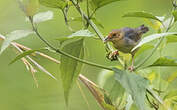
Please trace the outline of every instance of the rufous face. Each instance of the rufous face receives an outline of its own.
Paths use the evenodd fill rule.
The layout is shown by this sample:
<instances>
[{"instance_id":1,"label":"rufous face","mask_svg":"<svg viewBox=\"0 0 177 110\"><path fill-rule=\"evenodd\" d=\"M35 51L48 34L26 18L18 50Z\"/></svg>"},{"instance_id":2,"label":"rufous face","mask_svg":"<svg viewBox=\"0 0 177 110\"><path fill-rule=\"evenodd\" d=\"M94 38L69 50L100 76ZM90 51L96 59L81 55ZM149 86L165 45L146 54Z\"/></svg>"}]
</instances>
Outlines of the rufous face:
<instances>
[{"instance_id":1,"label":"rufous face","mask_svg":"<svg viewBox=\"0 0 177 110\"><path fill-rule=\"evenodd\" d=\"M120 40L120 38L121 40L123 36L123 32L122 34L120 30L113 30L113 31L109 33L109 34L105 39L104 41L107 42L111 41L111 42Z\"/></svg>"}]
</instances>

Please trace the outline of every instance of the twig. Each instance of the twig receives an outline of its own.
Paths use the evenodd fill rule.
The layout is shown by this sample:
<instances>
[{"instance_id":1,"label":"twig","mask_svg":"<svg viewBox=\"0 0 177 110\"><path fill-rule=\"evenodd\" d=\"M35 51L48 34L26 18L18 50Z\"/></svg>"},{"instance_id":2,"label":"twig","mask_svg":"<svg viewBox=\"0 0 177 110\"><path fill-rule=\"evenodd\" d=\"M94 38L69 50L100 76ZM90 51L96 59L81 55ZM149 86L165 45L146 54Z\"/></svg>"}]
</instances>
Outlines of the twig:
<instances>
[{"instance_id":1,"label":"twig","mask_svg":"<svg viewBox=\"0 0 177 110\"><path fill-rule=\"evenodd\" d=\"M105 66L101 65L91 62L78 58L71 55L61 50L56 48L45 39L41 36L36 27L34 26L33 19L32 17L29 17L30 21L32 25L32 27L34 31L41 41L42 41L49 47L57 53L61 54L67 57L75 60L88 65L96 67L103 69L106 69L112 71L112 68Z\"/></svg>"},{"instance_id":2,"label":"twig","mask_svg":"<svg viewBox=\"0 0 177 110\"><path fill-rule=\"evenodd\" d=\"M104 41L104 36L103 35L94 23L81 9L79 5L74 1L76 0L71 0L72 3L76 8L80 14L80 15L84 17L84 18L87 22L88 23L89 23L91 27L102 41L103 43ZM105 43L106 50L107 52L112 51L114 51L114 49L107 43ZM121 65L124 66L124 64L122 60L118 57L118 59Z\"/></svg>"}]
</instances>

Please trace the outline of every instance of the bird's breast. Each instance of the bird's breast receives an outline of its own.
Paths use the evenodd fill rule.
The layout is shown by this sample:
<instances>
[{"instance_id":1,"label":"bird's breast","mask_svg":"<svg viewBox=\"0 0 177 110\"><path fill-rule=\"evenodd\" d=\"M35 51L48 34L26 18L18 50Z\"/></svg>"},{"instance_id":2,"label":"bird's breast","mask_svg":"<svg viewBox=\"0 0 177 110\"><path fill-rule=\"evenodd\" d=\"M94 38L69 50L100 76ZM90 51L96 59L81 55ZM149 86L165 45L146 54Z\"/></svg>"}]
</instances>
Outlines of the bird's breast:
<instances>
[{"instance_id":1,"label":"bird's breast","mask_svg":"<svg viewBox=\"0 0 177 110\"><path fill-rule=\"evenodd\" d=\"M129 39L123 38L125 39L123 39L116 41L113 42L114 47L120 51L124 53L130 53L132 49L133 49L136 44L135 42Z\"/></svg>"}]
</instances>

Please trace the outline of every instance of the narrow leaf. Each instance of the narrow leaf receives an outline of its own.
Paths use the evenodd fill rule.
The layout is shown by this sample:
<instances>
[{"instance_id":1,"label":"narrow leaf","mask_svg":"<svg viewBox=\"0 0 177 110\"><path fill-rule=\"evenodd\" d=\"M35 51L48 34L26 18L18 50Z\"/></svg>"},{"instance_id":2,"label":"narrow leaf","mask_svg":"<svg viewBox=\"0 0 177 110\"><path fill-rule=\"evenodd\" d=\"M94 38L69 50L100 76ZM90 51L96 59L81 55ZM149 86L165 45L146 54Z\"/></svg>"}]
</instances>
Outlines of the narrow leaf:
<instances>
[{"instance_id":1,"label":"narrow leaf","mask_svg":"<svg viewBox=\"0 0 177 110\"><path fill-rule=\"evenodd\" d=\"M90 3L92 7L93 10L96 10L104 6L114 2L121 1L119 0L91 0Z\"/></svg>"},{"instance_id":2,"label":"narrow leaf","mask_svg":"<svg viewBox=\"0 0 177 110\"><path fill-rule=\"evenodd\" d=\"M45 50L43 49L37 49L33 50L29 50L22 53L14 58L9 64L12 64L18 60L22 58L35 52L41 50Z\"/></svg>"},{"instance_id":3,"label":"narrow leaf","mask_svg":"<svg viewBox=\"0 0 177 110\"><path fill-rule=\"evenodd\" d=\"M175 58L170 57L166 56L165 57L161 57L158 59L151 65L149 66L177 66L177 59Z\"/></svg>"},{"instance_id":4,"label":"narrow leaf","mask_svg":"<svg viewBox=\"0 0 177 110\"><path fill-rule=\"evenodd\" d=\"M120 82L121 85L125 88L126 92L127 92L131 95L133 100L137 106L140 110L147 110L147 106L145 102L146 89L147 89L149 82L148 80L140 76L135 73L131 72L131 73L127 71L118 70L117 68L113 68L113 70L115 73L115 79Z\"/></svg>"},{"instance_id":5,"label":"narrow leaf","mask_svg":"<svg viewBox=\"0 0 177 110\"><path fill-rule=\"evenodd\" d=\"M53 12L52 11L48 11L46 12L42 12L37 14L33 17L33 21L34 23L38 23L42 22L53 19Z\"/></svg>"},{"instance_id":6,"label":"narrow leaf","mask_svg":"<svg viewBox=\"0 0 177 110\"><path fill-rule=\"evenodd\" d=\"M162 22L160 21L162 20L158 19L159 18L150 13L144 12L130 12L125 14L124 13L123 17L134 17L145 18L152 19Z\"/></svg>"},{"instance_id":7,"label":"narrow leaf","mask_svg":"<svg viewBox=\"0 0 177 110\"><path fill-rule=\"evenodd\" d=\"M26 37L31 34L34 33L32 30L17 30L15 31L14 31L7 35L7 37L4 41L1 48L0 53L0 54L9 46L12 41L20 39Z\"/></svg>"},{"instance_id":8,"label":"narrow leaf","mask_svg":"<svg viewBox=\"0 0 177 110\"><path fill-rule=\"evenodd\" d=\"M153 34L142 39L139 44L135 46L132 50L133 51L139 47L140 47L145 44L152 41L165 36L172 35L176 35L177 33L177 32L167 32L167 33Z\"/></svg>"},{"instance_id":9,"label":"narrow leaf","mask_svg":"<svg viewBox=\"0 0 177 110\"><path fill-rule=\"evenodd\" d=\"M176 11L172 12L172 13L174 17L174 22L176 22L177 20L177 11Z\"/></svg>"},{"instance_id":10,"label":"narrow leaf","mask_svg":"<svg viewBox=\"0 0 177 110\"><path fill-rule=\"evenodd\" d=\"M63 84L65 99L67 105L68 103L68 98L70 90L73 84L76 80L81 70L82 64L82 63L77 62L77 61L67 57L63 55L61 55L61 63L60 68L61 76ZM82 39L77 39L77 40L67 43L66 42L62 49L62 50L69 54L82 59L84 58L84 47L83 49L84 44L84 40Z\"/></svg>"},{"instance_id":11,"label":"narrow leaf","mask_svg":"<svg viewBox=\"0 0 177 110\"><path fill-rule=\"evenodd\" d=\"M47 7L54 8L59 8L63 10L66 6L67 4L67 0L39 0L40 4L41 4Z\"/></svg>"},{"instance_id":12,"label":"narrow leaf","mask_svg":"<svg viewBox=\"0 0 177 110\"><path fill-rule=\"evenodd\" d=\"M84 37L89 37L94 36L96 35L92 33L88 30L80 30L76 32L68 36L68 37L72 38L71 37L79 36Z\"/></svg>"}]
</instances>

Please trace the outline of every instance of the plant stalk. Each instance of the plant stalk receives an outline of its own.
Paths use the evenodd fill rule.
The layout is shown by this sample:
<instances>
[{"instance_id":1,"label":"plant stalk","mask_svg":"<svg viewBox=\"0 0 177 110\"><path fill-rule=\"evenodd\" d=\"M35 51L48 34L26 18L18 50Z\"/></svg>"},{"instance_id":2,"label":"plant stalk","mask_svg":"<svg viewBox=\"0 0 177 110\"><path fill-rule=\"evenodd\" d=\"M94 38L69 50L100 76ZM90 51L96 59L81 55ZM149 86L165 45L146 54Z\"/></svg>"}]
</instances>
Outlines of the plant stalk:
<instances>
[{"instance_id":1,"label":"plant stalk","mask_svg":"<svg viewBox=\"0 0 177 110\"><path fill-rule=\"evenodd\" d=\"M68 57L69 58L71 58L82 63L92 66L94 66L99 68L108 70L112 71L112 68L101 65L91 62L78 58L71 55L61 50L56 48L45 39L42 37L35 26L33 22L33 18L31 17L29 17L30 21L32 25L33 30L39 38L41 40L49 47L57 53L61 54Z\"/></svg>"}]
</instances>

